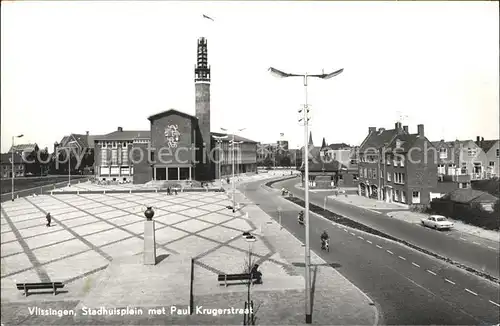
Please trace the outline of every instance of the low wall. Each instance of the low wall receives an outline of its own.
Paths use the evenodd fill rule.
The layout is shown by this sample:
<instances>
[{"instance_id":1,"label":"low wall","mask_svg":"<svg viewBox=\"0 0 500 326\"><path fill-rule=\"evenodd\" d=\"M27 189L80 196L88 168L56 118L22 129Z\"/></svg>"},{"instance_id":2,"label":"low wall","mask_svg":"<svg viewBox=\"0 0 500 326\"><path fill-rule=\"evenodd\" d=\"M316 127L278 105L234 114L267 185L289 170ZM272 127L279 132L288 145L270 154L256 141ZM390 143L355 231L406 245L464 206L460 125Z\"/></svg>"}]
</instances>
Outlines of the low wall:
<instances>
[{"instance_id":1,"label":"low wall","mask_svg":"<svg viewBox=\"0 0 500 326\"><path fill-rule=\"evenodd\" d=\"M123 193L165 193L168 191L165 189L131 189L123 190L111 189L107 190L103 189L101 190L94 190L60 191L50 191L50 195L85 194L102 194ZM185 192L225 192L225 190L217 188L218 189L194 188L187 188L180 191L180 193Z\"/></svg>"}]
</instances>

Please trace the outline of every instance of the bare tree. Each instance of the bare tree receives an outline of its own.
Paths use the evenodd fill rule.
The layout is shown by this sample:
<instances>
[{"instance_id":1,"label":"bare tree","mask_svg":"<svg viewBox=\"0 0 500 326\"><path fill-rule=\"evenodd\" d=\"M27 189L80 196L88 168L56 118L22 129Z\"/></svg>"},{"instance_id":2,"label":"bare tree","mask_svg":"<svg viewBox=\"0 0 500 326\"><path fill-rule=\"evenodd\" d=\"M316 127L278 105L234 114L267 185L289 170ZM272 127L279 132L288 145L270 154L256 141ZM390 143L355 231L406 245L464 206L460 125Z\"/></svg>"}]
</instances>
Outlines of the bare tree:
<instances>
[{"instance_id":1,"label":"bare tree","mask_svg":"<svg viewBox=\"0 0 500 326\"><path fill-rule=\"evenodd\" d=\"M249 310L248 314L244 313L244 325L255 325L257 320L257 313L260 307L260 303L255 310L254 308L254 303L252 299L252 293L253 279L252 270L258 259L252 257L252 251L249 249L248 256L244 261L243 269L243 273L250 275L248 281L243 281L247 286L247 300L245 303L245 309Z\"/></svg>"}]
</instances>

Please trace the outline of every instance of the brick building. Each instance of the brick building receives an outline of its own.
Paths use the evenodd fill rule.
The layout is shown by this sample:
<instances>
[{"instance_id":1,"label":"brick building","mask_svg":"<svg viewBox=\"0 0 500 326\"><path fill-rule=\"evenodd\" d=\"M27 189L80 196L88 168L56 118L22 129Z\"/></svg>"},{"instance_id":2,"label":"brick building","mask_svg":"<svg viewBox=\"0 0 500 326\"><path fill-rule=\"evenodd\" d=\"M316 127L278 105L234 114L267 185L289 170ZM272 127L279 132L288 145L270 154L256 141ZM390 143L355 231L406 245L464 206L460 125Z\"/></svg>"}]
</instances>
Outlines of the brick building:
<instances>
[{"instance_id":1,"label":"brick building","mask_svg":"<svg viewBox=\"0 0 500 326\"><path fill-rule=\"evenodd\" d=\"M102 180L129 181L138 184L142 184L152 181L174 181L187 180L210 181L232 173L233 157L234 152L235 173L255 173L257 169L257 143L242 137L234 136L236 146L233 150L231 143L233 136L219 133L211 133L210 128L210 67L207 60L207 40L201 37L198 41L198 60L195 69L195 116L173 109L158 113L149 117L150 130L139 130L131 131L118 127L117 131L95 138L96 177ZM213 137L228 136L219 142Z\"/></svg>"},{"instance_id":2,"label":"brick building","mask_svg":"<svg viewBox=\"0 0 500 326\"><path fill-rule=\"evenodd\" d=\"M400 122L396 122L394 129L387 130L383 128L376 130L375 126L369 128L369 133L361 145L359 151L359 166L360 182L358 188L360 195L390 202L398 202L406 204L428 204L431 200L430 195L437 183L437 163L436 150L431 143L424 135L424 125L417 125L418 133L410 134L407 126L402 127Z\"/></svg>"}]
</instances>

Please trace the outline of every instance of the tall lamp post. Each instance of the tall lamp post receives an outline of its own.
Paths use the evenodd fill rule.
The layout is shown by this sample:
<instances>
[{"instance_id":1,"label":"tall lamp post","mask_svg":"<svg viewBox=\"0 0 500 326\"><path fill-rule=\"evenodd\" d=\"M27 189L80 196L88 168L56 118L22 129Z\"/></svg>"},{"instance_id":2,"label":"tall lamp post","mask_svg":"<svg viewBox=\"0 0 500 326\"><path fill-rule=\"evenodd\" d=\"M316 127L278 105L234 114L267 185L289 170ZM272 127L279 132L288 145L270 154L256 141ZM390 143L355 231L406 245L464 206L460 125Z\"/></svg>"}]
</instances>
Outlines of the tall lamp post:
<instances>
[{"instance_id":1,"label":"tall lamp post","mask_svg":"<svg viewBox=\"0 0 500 326\"><path fill-rule=\"evenodd\" d=\"M15 149L14 146L15 145L14 142L15 138L20 138L24 136L23 134L19 134L21 135L13 136L12 137L12 145L11 164L11 200L14 201L14 184L15 174L14 167L15 169L14 158Z\"/></svg>"},{"instance_id":2,"label":"tall lamp post","mask_svg":"<svg viewBox=\"0 0 500 326\"><path fill-rule=\"evenodd\" d=\"M222 151L221 145L223 139L227 139L229 137L226 135L224 136L212 136L216 141L218 144L219 151L218 162L219 167L218 171L219 171L220 187L222 190L222 179L221 170L222 161L221 163Z\"/></svg>"},{"instance_id":3,"label":"tall lamp post","mask_svg":"<svg viewBox=\"0 0 500 326\"><path fill-rule=\"evenodd\" d=\"M235 170L235 161L234 156L235 148L235 144L239 143L243 143L241 142L235 142L234 137L234 132L232 132L232 138L231 142L232 150L232 190L233 193L232 198L232 206L233 214L235 211ZM239 133L247 128L242 128L237 130ZM228 129L224 128L221 128L222 131L228 132Z\"/></svg>"},{"instance_id":4,"label":"tall lamp post","mask_svg":"<svg viewBox=\"0 0 500 326\"><path fill-rule=\"evenodd\" d=\"M338 75L343 72L343 69L338 70L331 73L325 73L313 75L305 74L294 74L283 72L270 66L269 70L271 74L278 78L297 77L302 77L305 93L305 101L304 108L298 111L303 113L303 118L298 121L304 121L304 152L303 157L305 172L305 239L305 292L306 296L305 309L305 321L307 325L312 323L311 287L310 274L310 241L309 212L309 186L308 137L308 123L309 119L308 114L309 110L308 105L308 94L307 89L309 77L324 79L329 79Z\"/></svg>"},{"instance_id":5,"label":"tall lamp post","mask_svg":"<svg viewBox=\"0 0 500 326\"><path fill-rule=\"evenodd\" d=\"M68 149L68 186L69 188L71 185L71 148L73 147L69 146L70 144L71 145L78 142L74 141L70 141L72 142L67 143L67 146L63 147L60 147L60 149Z\"/></svg>"}]
</instances>

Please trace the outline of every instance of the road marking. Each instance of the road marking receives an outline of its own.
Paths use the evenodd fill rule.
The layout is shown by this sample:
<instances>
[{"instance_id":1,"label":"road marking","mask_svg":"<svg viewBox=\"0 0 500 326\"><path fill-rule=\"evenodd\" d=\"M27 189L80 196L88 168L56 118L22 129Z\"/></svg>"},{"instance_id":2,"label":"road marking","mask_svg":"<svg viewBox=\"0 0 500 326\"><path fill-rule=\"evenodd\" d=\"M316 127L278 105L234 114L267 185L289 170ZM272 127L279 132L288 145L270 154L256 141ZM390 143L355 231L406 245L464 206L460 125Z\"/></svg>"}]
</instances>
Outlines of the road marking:
<instances>
[{"instance_id":1,"label":"road marking","mask_svg":"<svg viewBox=\"0 0 500 326\"><path fill-rule=\"evenodd\" d=\"M449 280L445 278L445 281L454 285L456 284L450 280Z\"/></svg>"},{"instance_id":2,"label":"road marking","mask_svg":"<svg viewBox=\"0 0 500 326\"><path fill-rule=\"evenodd\" d=\"M496 248L489 246L488 247L489 249L493 249L496 250Z\"/></svg>"},{"instance_id":3,"label":"road marking","mask_svg":"<svg viewBox=\"0 0 500 326\"><path fill-rule=\"evenodd\" d=\"M489 302L499 307L500 307L500 304L494 302L490 300L489 301Z\"/></svg>"},{"instance_id":4,"label":"road marking","mask_svg":"<svg viewBox=\"0 0 500 326\"><path fill-rule=\"evenodd\" d=\"M465 238L461 237L459 238L462 240L467 240Z\"/></svg>"},{"instance_id":5,"label":"road marking","mask_svg":"<svg viewBox=\"0 0 500 326\"><path fill-rule=\"evenodd\" d=\"M397 256L401 259L404 260L405 260L407 259L401 256Z\"/></svg>"},{"instance_id":6,"label":"road marking","mask_svg":"<svg viewBox=\"0 0 500 326\"><path fill-rule=\"evenodd\" d=\"M371 244L373 243L369 240L365 240L369 243Z\"/></svg>"},{"instance_id":7,"label":"road marking","mask_svg":"<svg viewBox=\"0 0 500 326\"><path fill-rule=\"evenodd\" d=\"M343 230L346 232L348 232L348 230L344 228Z\"/></svg>"},{"instance_id":8,"label":"road marking","mask_svg":"<svg viewBox=\"0 0 500 326\"><path fill-rule=\"evenodd\" d=\"M479 243L477 242L473 242L473 244L479 245Z\"/></svg>"},{"instance_id":9,"label":"road marking","mask_svg":"<svg viewBox=\"0 0 500 326\"><path fill-rule=\"evenodd\" d=\"M392 254L394 253L389 250L386 250L388 253Z\"/></svg>"},{"instance_id":10,"label":"road marking","mask_svg":"<svg viewBox=\"0 0 500 326\"><path fill-rule=\"evenodd\" d=\"M359 239L364 240L363 237L359 236L358 237Z\"/></svg>"},{"instance_id":11,"label":"road marking","mask_svg":"<svg viewBox=\"0 0 500 326\"><path fill-rule=\"evenodd\" d=\"M477 294L466 288L465 291L466 291L476 296L477 296Z\"/></svg>"},{"instance_id":12,"label":"road marking","mask_svg":"<svg viewBox=\"0 0 500 326\"><path fill-rule=\"evenodd\" d=\"M419 267L421 266L415 263L413 261L412 264L413 265L417 267Z\"/></svg>"},{"instance_id":13,"label":"road marking","mask_svg":"<svg viewBox=\"0 0 500 326\"><path fill-rule=\"evenodd\" d=\"M351 235L355 236L355 233L350 232Z\"/></svg>"},{"instance_id":14,"label":"road marking","mask_svg":"<svg viewBox=\"0 0 500 326\"><path fill-rule=\"evenodd\" d=\"M379 248L382 249L382 247L378 245L375 246Z\"/></svg>"},{"instance_id":15,"label":"road marking","mask_svg":"<svg viewBox=\"0 0 500 326\"><path fill-rule=\"evenodd\" d=\"M426 271L430 273L430 274L437 275L437 274L429 270Z\"/></svg>"}]
</instances>

